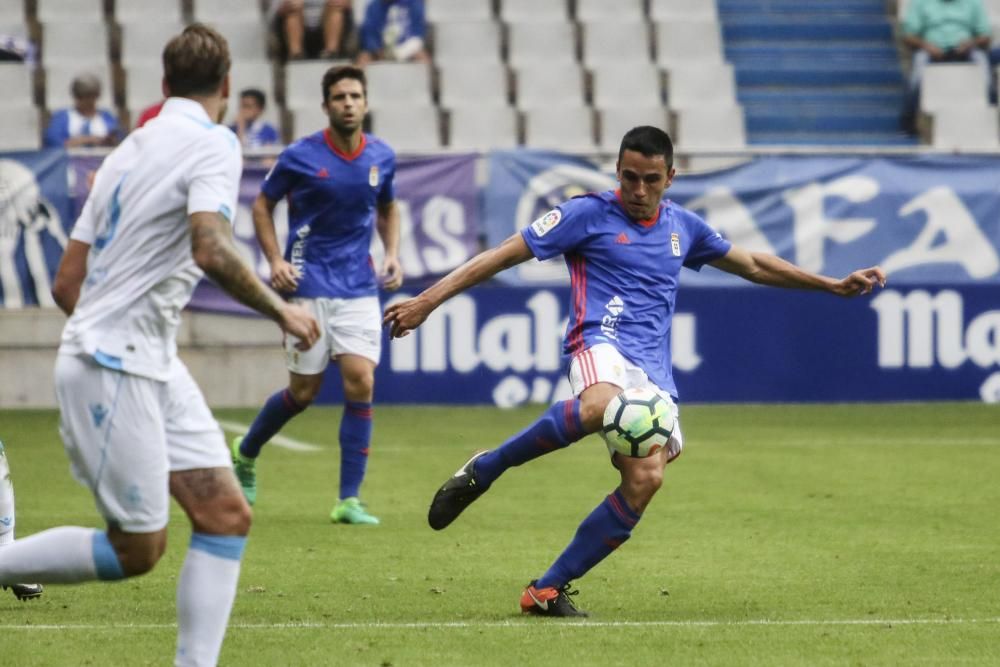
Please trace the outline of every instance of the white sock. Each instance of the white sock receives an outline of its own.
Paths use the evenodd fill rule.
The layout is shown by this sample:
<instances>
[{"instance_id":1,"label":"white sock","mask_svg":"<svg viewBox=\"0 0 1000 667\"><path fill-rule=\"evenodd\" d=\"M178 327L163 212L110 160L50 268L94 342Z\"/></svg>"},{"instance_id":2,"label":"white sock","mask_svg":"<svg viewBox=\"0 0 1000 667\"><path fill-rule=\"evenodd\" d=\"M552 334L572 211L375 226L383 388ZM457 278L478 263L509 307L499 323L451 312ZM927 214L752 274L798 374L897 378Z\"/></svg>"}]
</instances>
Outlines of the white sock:
<instances>
[{"instance_id":1,"label":"white sock","mask_svg":"<svg viewBox=\"0 0 1000 667\"><path fill-rule=\"evenodd\" d=\"M239 536L222 536L193 533L191 543L179 577L177 590L178 640L175 662L176 667L216 665L218 659L237 589L241 558L246 538Z\"/></svg>"},{"instance_id":2,"label":"white sock","mask_svg":"<svg viewBox=\"0 0 1000 667\"><path fill-rule=\"evenodd\" d=\"M65 526L51 529L26 537L4 547L0 552L0 584L27 583L74 583L99 579L122 579L121 566L104 532L89 528Z\"/></svg>"},{"instance_id":3,"label":"white sock","mask_svg":"<svg viewBox=\"0 0 1000 667\"><path fill-rule=\"evenodd\" d=\"M2 443L0 443L0 547L14 541L15 510L13 489L10 479L9 469Z\"/></svg>"}]
</instances>

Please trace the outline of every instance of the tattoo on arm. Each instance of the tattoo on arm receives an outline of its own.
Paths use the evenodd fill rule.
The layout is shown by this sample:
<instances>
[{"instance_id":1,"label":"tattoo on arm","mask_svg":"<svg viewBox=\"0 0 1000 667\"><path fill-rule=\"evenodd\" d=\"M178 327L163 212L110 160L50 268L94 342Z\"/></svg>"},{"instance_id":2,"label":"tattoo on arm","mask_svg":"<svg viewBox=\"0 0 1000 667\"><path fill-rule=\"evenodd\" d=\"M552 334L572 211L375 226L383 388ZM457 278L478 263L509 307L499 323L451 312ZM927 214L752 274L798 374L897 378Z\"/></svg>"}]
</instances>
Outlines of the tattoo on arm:
<instances>
[{"instance_id":1,"label":"tattoo on arm","mask_svg":"<svg viewBox=\"0 0 1000 667\"><path fill-rule=\"evenodd\" d=\"M233 243L229 223L217 213L196 213L191 216L192 253L197 264L211 278L228 293L243 304L275 320L279 318L279 309L282 303L280 297L262 283L247 264L242 259Z\"/></svg>"}]
</instances>

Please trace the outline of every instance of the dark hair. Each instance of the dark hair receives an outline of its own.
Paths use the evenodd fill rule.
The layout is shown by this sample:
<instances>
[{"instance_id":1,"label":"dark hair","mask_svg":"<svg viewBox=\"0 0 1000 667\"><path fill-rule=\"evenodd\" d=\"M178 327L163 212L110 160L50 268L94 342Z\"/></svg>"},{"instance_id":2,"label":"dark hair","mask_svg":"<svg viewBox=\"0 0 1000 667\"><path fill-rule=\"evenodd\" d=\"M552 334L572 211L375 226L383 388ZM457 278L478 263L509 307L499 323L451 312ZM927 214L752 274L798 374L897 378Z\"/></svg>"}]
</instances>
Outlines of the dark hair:
<instances>
[{"instance_id":1,"label":"dark hair","mask_svg":"<svg viewBox=\"0 0 1000 667\"><path fill-rule=\"evenodd\" d=\"M231 60L227 41L219 32L205 25L196 23L185 28L182 33L172 38L165 47L162 56L165 79L171 95L176 96L209 95L217 92L231 67Z\"/></svg>"},{"instance_id":2,"label":"dark hair","mask_svg":"<svg viewBox=\"0 0 1000 667\"><path fill-rule=\"evenodd\" d=\"M102 86L100 79L93 74L87 73L76 76L71 83L71 94L76 99L90 96L99 97L101 92Z\"/></svg>"},{"instance_id":3,"label":"dark hair","mask_svg":"<svg viewBox=\"0 0 1000 667\"><path fill-rule=\"evenodd\" d=\"M262 90L255 88L248 88L240 91L240 98L248 97L252 97L262 109L266 106L266 95Z\"/></svg>"},{"instance_id":4,"label":"dark hair","mask_svg":"<svg viewBox=\"0 0 1000 667\"><path fill-rule=\"evenodd\" d=\"M331 67L324 75L322 81L322 94L324 103L327 101L330 87L343 79L354 79L361 83L363 93L367 98L367 83L364 71L360 68L349 65Z\"/></svg>"},{"instance_id":5,"label":"dark hair","mask_svg":"<svg viewBox=\"0 0 1000 667\"><path fill-rule=\"evenodd\" d=\"M619 163L625 151L629 150L638 152L647 157L663 156L668 171L673 167L673 145L669 135L661 129L651 126L638 126L628 131L624 136L621 143L618 157Z\"/></svg>"}]
</instances>

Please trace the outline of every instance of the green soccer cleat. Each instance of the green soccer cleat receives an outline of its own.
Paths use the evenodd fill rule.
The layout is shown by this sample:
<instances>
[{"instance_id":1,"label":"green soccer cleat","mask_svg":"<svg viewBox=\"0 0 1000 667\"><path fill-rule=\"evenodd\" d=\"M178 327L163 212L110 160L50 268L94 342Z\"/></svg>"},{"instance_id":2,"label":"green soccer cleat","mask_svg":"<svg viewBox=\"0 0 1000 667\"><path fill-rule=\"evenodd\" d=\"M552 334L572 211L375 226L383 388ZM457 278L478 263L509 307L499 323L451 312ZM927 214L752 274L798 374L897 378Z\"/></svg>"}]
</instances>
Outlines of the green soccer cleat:
<instances>
[{"instance_id":1,"label":"green soccer cleat","mask_svg":"<svg viewBox=\"0 0 1000 667\"><path fill-rule=\"evenodd\" d=\"M241 454L239 449L243 438L240 436L233 439L231 446L231 451L234 470L242 489L244 495L249 505L253 506L256 500L257 494L256 471L256 459L247 457Z\"/></svg>"},{"instance_id":2,"label":"green soccer cleat","mask_svg":"<svg viewBox=\"0 0 1000 667\"><path fill-rule=\"evenodd\" d=\"M378 525L380 522L378 518L368 513L363 503L357 497L351 497L341 500L331 511L330 518L332 522L337 523L359 525Z\"/></svg>"}]
</instances>

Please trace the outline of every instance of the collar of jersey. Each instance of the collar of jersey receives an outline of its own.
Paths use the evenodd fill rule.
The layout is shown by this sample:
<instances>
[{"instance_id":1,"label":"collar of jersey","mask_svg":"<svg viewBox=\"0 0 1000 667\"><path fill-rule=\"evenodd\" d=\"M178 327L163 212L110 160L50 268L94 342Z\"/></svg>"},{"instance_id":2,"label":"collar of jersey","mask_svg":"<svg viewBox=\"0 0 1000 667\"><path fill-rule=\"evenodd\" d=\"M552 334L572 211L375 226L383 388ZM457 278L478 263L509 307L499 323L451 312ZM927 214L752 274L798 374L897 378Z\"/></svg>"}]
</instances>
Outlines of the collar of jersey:
<instances>
[{"instance_id":1,"label":"collar of jersey","mask_svg":"<svg viewBox=\"0 0 1000 667\"><path fill-rule=\"evenodd\" d=\"M335 154L348 161L352 161L361 155L366 146L366 137L364 133L361 134L361 140L356 150L349 154L342 151L333 144L330 132L330 128L326 128L323 132L323 136L327 145Z\"/></svg>"},{"instance_id":2,"label":"collar of jersey","mask_svg":"<svg viewBox=\"0 0 1000 667\"><path fill-rule=\"evenodd\" d=\"M654 226L659 220L662 210L663 204L658 205L657 211L651 218L644 220L635 220L630 217L622 204L620 188L614 191L616 201L628 220L647 228Z\"/></svg>"},{"instance_id":3,"label":"collar of jersey","mask_svg":"<svg viewBox=\"0 0 1000 667\"><path fill-rule=\"evenodd\" d=\"M199 103L191 99L176 97L170 97L164 103L160 113L163 114L178 114L186 116L202 124L210 126L216 125L209 117L203 106Z\"/></svg>"}]
</instances>

